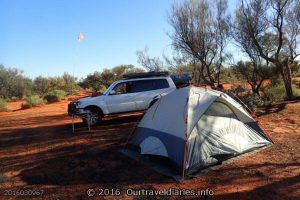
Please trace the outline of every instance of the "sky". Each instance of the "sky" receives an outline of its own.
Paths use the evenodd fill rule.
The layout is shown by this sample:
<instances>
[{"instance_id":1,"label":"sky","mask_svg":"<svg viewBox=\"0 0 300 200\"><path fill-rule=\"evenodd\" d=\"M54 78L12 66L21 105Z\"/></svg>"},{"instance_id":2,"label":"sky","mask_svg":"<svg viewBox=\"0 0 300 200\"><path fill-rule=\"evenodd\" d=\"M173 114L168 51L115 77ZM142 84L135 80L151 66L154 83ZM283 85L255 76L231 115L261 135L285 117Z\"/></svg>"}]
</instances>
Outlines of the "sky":
<instances>
[{"instance_id":1,"label":"sky","mask_svg":"<svg viewBox=\"0 0 300 200\"><path fill-rule=\"evenodd\" d=\"M144 49L147 45L151 57L161 57L163 53L169 55L172 51L171 40L168 35L172 30L168 22L167 14L175 0L0 0L0 63L6 67L17 68L23 70L25 75L33 78L39 75L48 76L62 75L64 71L79 77L84 77L90 73L123 64L132 64L140 67L137 61L136 51ZM78 42L77 39L79 32L83 33L85 38L82 42ZM229 7L231 8L235 5L235 0L229 0Z\"/></svg>"}]
</instances>

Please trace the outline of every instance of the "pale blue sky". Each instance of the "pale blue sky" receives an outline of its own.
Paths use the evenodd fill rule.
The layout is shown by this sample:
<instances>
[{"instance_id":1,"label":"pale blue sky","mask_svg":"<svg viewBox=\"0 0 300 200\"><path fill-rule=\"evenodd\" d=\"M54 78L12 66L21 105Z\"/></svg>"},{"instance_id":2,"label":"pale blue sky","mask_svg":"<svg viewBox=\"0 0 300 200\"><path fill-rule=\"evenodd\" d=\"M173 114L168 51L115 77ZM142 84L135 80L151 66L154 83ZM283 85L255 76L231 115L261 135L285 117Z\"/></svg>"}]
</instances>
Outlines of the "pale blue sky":
<instances>
[{"instance_id":1,"label":"pale blue sky","mask_svg":"<svg viewBox=\"0 0 300 200\"><path fill-rule=\"evenodd\" d=\"M171 41L166 33L172 31L167 21L167 13L175 0L0 0L0 25L1 29L0 44L0 63L8 67L15 67L23 70L26 75L33 77L40 75L49 76L56 75L60 75L65 71L73 74L73 69L76 76L82 77L97 70L100 71L104 68L111 68L117 65L124 64L132 64L138 66L136 54L137 50L142 49L146 46L148 47L150 56L160 56L164 53L171 53ZM79 32L83 32L85 36L85 40L78 45L77 38ZM234 7L235 0L229 1L230 7Z\"/></svg>"}]
</instances>

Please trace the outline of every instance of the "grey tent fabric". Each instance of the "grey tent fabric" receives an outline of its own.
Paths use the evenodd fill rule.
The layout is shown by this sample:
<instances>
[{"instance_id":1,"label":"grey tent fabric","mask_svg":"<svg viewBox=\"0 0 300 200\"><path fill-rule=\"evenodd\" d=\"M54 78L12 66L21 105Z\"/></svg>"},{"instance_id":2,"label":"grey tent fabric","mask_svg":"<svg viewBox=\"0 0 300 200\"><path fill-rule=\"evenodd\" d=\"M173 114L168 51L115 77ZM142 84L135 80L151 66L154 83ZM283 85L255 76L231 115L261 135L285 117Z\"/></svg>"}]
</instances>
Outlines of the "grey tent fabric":
<instances>
[{"instance_id":1,"label":"grey tent fabric","mask_svg":"<svg viewBox=\"0 0 300 200\"><path fill-rule=\"evenodd\" d=\"M229 96L221 92L195 87L189 87L176 90L163 97L152 106L146 113L139 124L122 153L144 164L161 173L172 177L176 180L184 179L196 173L200 170L219 163L226 159L266 146L271 145L271 141L260 128L252 117L242 106Z\"/></svg>"}]
</instances>

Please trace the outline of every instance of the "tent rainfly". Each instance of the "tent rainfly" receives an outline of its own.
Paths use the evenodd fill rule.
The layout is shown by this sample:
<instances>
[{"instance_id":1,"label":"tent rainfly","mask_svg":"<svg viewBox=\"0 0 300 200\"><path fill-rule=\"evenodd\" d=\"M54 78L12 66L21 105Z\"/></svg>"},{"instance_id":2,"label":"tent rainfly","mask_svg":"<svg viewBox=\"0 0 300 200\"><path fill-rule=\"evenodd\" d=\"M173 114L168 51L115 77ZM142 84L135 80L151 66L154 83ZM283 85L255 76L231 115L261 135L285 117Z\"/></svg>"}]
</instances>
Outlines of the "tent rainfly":
<instances>
[{"instance_id":1,"label":"tent rainfly","mask_svg":"<svg viewBox=\"0 0 300 200\"><path fill-rule=\"evenodd\" d=\"M131 136L130 136L125 148L120 152L149 166L153 169L167 176L171 176L178 181L193 176L200 170L219 163L229 158L272 144L271 140L265 135L256 122L246 110L237 102L225 93L204 88L194 87L192 86L176 90L162 97L148 110Z\"/></svg>"}]
</instances>

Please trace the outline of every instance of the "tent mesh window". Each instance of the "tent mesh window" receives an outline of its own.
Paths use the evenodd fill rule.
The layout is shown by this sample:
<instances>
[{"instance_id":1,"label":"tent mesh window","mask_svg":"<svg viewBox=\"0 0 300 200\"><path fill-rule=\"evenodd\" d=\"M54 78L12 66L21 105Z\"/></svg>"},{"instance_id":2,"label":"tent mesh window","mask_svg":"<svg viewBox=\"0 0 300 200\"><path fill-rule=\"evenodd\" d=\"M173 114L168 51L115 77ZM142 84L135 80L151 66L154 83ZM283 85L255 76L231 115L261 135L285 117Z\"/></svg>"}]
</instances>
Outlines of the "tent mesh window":
<instances>
[{"instance_id":1,"label":"tent mesh window","mask_svg":"<svg viewBox=\"0 0 300 200\"><path fill-rule=\"evenodd\" d=\"M211 116L215 116L231 118L238 119L234 112L230 109L230 107L225 104L217 101L213 103L205 113L205 115Z\"/></svg>"}]
</instances>

